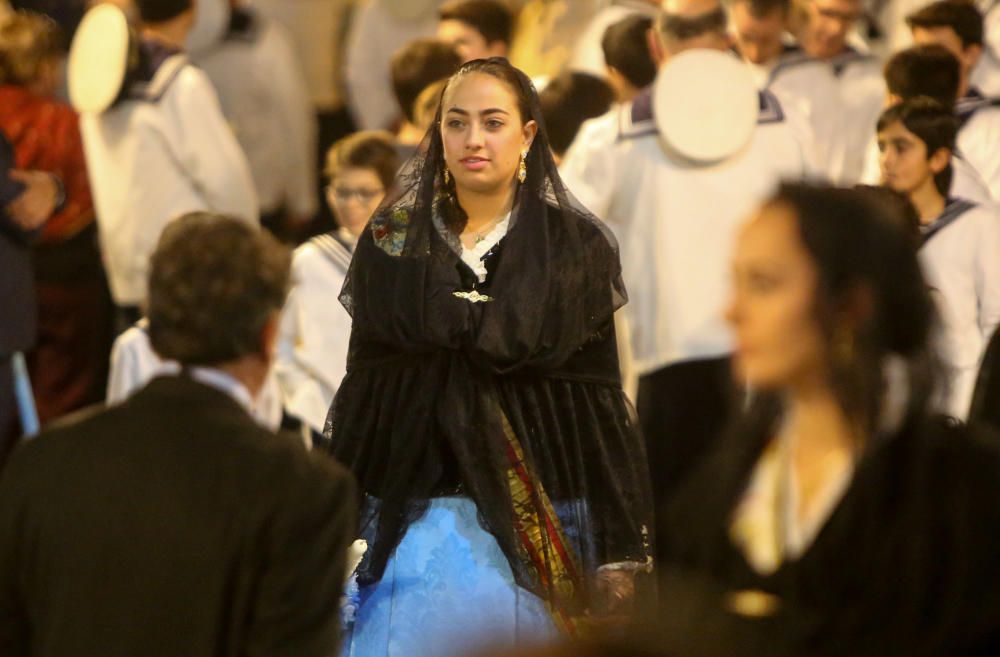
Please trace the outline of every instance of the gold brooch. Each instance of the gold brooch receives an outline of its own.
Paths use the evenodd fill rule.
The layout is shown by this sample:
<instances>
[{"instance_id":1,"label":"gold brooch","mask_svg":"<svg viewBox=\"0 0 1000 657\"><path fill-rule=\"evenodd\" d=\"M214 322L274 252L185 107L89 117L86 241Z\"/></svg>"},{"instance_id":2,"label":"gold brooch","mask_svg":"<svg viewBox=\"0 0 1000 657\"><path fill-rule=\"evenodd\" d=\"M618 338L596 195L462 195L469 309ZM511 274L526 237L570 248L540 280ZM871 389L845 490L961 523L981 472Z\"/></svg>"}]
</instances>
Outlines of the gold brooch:
<instances>
[{"instance_id":1,"label":"gold brooch","mask_svg":"<svg viewBox=\"0 0 1000 657\"><path fill-rule=\"evenodd\" d=\"M494 298L481 294L478 291L474 290L470 292L462 291L457 291L453 292L453 296L466 300L472 303L483 303L492 301Z\"/></svg>"}]
</instances>

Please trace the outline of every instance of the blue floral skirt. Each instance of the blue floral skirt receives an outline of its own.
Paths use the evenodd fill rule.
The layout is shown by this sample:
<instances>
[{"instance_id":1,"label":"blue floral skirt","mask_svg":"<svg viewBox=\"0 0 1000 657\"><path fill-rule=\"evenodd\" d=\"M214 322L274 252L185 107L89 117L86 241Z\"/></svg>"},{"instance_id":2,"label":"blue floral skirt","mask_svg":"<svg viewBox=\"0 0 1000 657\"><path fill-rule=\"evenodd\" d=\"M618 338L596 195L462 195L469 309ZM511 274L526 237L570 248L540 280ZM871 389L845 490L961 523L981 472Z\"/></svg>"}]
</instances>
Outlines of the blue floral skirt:
<instances>
[{"instance_id":1,"label":"blue floral skirt","mask_svg":"<svg viewBox=\"0 0 1000 657\"><path fill-rule=\"evenodd\" d=\"M558 632L542 600L516 585L509 565L494 538L478 524L476 506L470 499L461 497L434 498L423 517L411 524L390 560L380 581L357 592L353 626L347 630L343 653L344 657L447 657L466 654L479 646L488 645L494 650L499 647L542 642L556 637Z\"/></svg>"}]
</instances>

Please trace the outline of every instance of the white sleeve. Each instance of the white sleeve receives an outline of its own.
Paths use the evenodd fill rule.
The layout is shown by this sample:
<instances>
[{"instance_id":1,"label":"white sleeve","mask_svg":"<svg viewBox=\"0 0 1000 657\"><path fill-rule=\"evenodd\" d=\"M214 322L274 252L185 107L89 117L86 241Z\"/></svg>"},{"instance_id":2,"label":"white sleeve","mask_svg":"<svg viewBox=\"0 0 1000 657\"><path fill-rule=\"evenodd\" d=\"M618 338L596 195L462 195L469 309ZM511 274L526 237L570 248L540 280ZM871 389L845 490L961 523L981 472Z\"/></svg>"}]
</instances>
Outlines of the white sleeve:
<instances>
[{"instance_id":1,"label":"white sleeve","mask_svg":"<svg viewBox=\"0 0 1000 657\"><path fill-rule=\"evenodd\" d=\"M876 135L868 145L866 150L859 183L867 185L879 185L881 181L881 177L880 154Z\"/></svg>"},{"instance_id":2,"label":"white sleeve","mask_svg":"<svg viewBox=\"0 0 1000 657\"><path fill-rule=\"evenodd\" d=\"M995 145L1000 142L1000 109L989 108L982 110L971 118L967 126L959 131L958 146L960 153L978 172L986 184L993 199L1000 199L1000 152Z\"/></svg>"},{"instance_id":3,"label":"white sleeve","mask_svg":"<svg viewBox=\"0 0 1000 657\"><path fill-rule=\"evenodd\" d=\"M170 91L163 101L169 105L168 129L176 131L176 148L180 149L183 166L203 197L207 209L236 216L256 224L259 220L259 208L253 180L247 160L222 112L215 90L205 73L193 66L187 66L174 83L179 88Z\"/></svg>"},{"instance_id":4,"label":"white sleeve","mask_svg":"<svg viewBox=\"0 0 1000 657\"><path fill-rule=\"evenodd\" d=\"M120 403L158 374L175 371L177 367L171 362L161 360L152 348L146 331L134 325L120 335L113 344L110 361L110 368L106 399L108 405Z\"/></svg>"},{"instance_id":5,"label":"white sleeve","mask_svg":"<svg viewBox=\"0 0 1000 657\"><path fill-rule=\"evenodd\" d=\"M302 365L296 353L296 346L302 338L300 327L302 309L298 297L297 291L294 286L289 294L280 319L276 350L276 355L273 371L279 387L284 406L289 414L302 420L315 430L322 433L329 405L321 383Z\"/></svg>"},{"instance_id":6,"label":"white sleeve","mask_svg":"<svg viewBox=\"0 0 1000 657\"><path fill-rule=\"evenodd\" d=\"M346 59L346 81L348 88L348 100L352 115L360 130L389 129L399 114L396 101L391 89L390 66L392 51L379 36L378 12L374 11L372 0L365 1L355 10L348 39Z\"/></svg>"},{"instance_id":7,"label":"white sleeve","mask_svg":"<svg viewBox=\"0 0 1000 657\"><path fill-rule=\"evenodd\" d=\"M281 134L286 137L286 169L283 173L285 198L290 213L299 217L311 217L318 209L316 189L316 173L317 125L301 66L286 34L279 25L272 22L269 26L265 38L269 41L265 51L277 107L277 119L281 125Z\"/></svg>"},{"instance_id":8,"label":"white sleeve","mask_svg":"<svg viewBox=\"0 0 1000 657\"><path fill-rule=\"evenodd\" d=\"M613 148L617 133L618 108L614 108L611 112L601 117L585 122L567 152L560 166L560 174L569 192L579 200L583 205L603 221L613 222L610 212L616 186L616 178L617 168Z\"/></svg>"},{"instance_id":9,"label":"white sleeve","mask_svg":"<svg viewBox=\"0 0 1000 657\"><path fill-rule=\"evenodd\" d=\"M991 210L989 217L983 222L983 226L977 246L977 270L976 291L979 304L979 326L985 342L992 336L1000 320L1000 206L992 205L986 207Z\"/></svg>"}]
</instances>

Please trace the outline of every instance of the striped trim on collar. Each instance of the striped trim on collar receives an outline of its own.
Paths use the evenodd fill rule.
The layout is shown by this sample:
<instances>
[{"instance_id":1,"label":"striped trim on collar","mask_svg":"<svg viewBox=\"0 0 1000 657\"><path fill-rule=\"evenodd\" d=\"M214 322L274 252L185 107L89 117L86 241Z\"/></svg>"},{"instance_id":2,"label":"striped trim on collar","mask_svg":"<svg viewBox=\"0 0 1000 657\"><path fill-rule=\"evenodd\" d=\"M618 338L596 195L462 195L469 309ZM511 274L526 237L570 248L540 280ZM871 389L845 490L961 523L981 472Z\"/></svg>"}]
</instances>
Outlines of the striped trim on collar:
<instances>
[{"instance_id":1,"label":"striped trim on collar","mask_svg":"<svg viewBox=\"0 0 1000 657\"><path fill-rule=\"evenodd\" d=\"M328 232L314 237L308 242L313 245L331 261L336 266L346 272L349 268L352 257L353 248L343 242L332 232Z\"/></svg>"},{"instance_id":2,"label":"striped trim on collar","mask_svg":"<svg viewBox=\"0 0 1000 657\"><path fill-rule=\"evenodd\" d=\"M849 47L847 51L829 60L829 62L832 67L835 76L840 77L851 64L862 62L869 62L876 61L877 58L872 55L863 53Z\"/></svg>"},{"instance_id":3,"label":"striped trim on collar","mask_svg":"<svg viewBox=\"0 0 1000 657\"><path fill-rule=\"evenodd\" d=\"M949 199L942 213L931 223L925 226L921 227L921 247L925 245L936 235L964 215L968 211L978 206L974 203L961 199Z\"/></svg>"},{"instance_id":4,"label":"striped trim on collar","mask_svg":"<svg viewBox=\"0 0 1000 657\"><path fill-rule=\"evenodd\" d=\"M1000 99L996 98L989 98L985 96L975 87L971 87L965 96L957 101L955 107L955 114L959 120L960 126L963 126L975 113L984 108L1000 106Z\"/></svg>"},{"instance_id":5,"label":"striped trim on collar","mask_svg":"<svg viewBox=\"0 0 1000 657\"><path fill-rule=\"evenodd\" d=\"M159 102L163 97L189 61L186 55L182 53L178 53L167 58L158 68L150 81L146 82L136 82L129 88L128 99L137 100L154 103Z\"/></svg>"},{"instance_id":6,"label":"striped trim on collar","mask_svg":"<svg viewBox=\"0 0 1000 657\"><path fill-rule=\"evenodd\" d=\"M652 98L652 87L646 87L633 101L630 106L623 109L619 116L619 124L618 141L632 139L657 133ZM780 102L774 94L768 91L758 91L759 106L758 125L779 123L784 121L785 115Z\"/></svg>"}]
</instances>

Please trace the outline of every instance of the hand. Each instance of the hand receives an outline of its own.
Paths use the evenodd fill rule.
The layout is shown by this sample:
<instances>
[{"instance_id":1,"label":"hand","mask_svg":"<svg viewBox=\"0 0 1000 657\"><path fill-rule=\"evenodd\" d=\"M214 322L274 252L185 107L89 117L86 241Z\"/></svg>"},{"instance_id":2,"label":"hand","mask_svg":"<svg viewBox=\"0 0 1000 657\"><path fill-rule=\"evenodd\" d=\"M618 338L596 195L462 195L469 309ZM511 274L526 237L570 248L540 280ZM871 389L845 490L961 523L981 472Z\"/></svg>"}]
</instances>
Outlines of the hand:
<instances>
[{"instance_id":1,"label":"hand","mask_svg":"<svg viewBox=\"0 0 1000 657\"><path fill-rule=\"evenodd\" d=\"M635 571L630 569L608 569L597 572L596 583L598 594L598 603L596 611L599 615L612 616L627 615L631 613L635 595Z\"/></svg>"},{"instance_id":2,"label":"hand","mask_svg":"<svg viewBox=\"0 0 1000 657\"><path fill-rule=\"evenodd\" d=\"M26 185L25 191L6 207L6 211L16 225L26 231L33 231L41 227L47 221L54 211L58 203L60 189L57 181L51 174L41 171L34 171L12 170L9 174L12 179L22 182Z\"/></svg>"}]
</instances>

